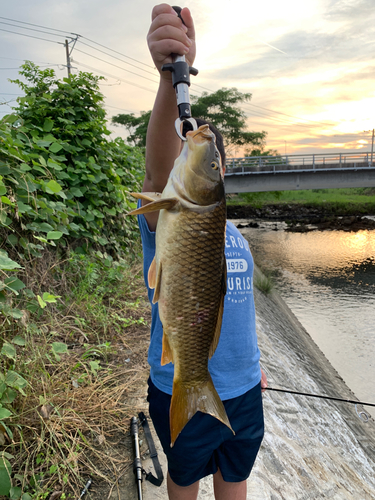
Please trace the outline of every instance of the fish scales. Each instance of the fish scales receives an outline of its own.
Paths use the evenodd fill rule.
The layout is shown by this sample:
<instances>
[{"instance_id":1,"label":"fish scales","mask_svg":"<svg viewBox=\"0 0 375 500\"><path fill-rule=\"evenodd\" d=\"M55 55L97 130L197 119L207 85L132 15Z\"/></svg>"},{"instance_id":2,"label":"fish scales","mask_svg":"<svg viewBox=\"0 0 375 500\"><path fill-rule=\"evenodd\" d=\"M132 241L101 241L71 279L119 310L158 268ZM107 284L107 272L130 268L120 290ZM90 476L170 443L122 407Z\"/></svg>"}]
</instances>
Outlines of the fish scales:
<instances>
[{"instance_id":1,"label":"fish scales","mask_svg":"<svg viewBox=\"0 0 375 500\"><path fill-rule=\"evenodd\" d=\"M167 260L172 264L162 269L162 288L161 293L163 301L173 304L164 311L163 306L159 309L165 333L168 334L171 347L179 353L175 361L176 379L182 371L183 384L198 384L200 380L207 377L208 352L212 343L220 305L220 297L218 293L222 286L222 264L224 257L224 241L226 208L224 202L211 212L202 214L184 210L174 219L170 232L170 241L166 240L163 252L163 260Z\"/></svg>"}]
</instances>

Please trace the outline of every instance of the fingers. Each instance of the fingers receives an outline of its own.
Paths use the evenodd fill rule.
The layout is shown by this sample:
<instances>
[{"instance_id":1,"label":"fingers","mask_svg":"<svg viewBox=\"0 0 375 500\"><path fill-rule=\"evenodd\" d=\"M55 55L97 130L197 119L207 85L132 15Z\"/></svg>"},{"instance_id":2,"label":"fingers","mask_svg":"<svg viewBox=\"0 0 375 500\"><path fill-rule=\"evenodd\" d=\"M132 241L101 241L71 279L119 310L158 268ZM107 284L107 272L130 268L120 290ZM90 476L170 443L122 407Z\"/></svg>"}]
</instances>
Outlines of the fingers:
<instances>
[{"instance_id":1,"label":"fingers","mask_svg":"<svg viewBox=\"0 0 375 500\"><path fill-rule=\"evenodd\" d=\"M261 388L262 392L264 392L268 386L267 377L264 371L261 368Z\"/></svg>"},{"instance_id":2,"label":"fingers","mask_svg":"<svg viewBox=\"0 0 375 500\"><path fill-rule=\"evenodd\" d=\"M187 8L183 8L181 12L181 16L184 22L187 29L187 35L191 40L195 40L195 32L193 20L189 9Z\"/></svg>"},{"instance_id":3,"label":"fingers","mask_svg":"<svg viewBox=\"0 0 375 500\"><path fill-rule=\"evenodd\" d=\"M193 21L189 9L186 8L181 11L186 27L172 7L166 4L162 4L155 7L152 12L152 23L147 38L149 49L155 64L160 72L163 64L172 61L171 54L185 55L191 66L195 56L195 45L194 41L195 35Z\"/></svg>"}]
</instances>

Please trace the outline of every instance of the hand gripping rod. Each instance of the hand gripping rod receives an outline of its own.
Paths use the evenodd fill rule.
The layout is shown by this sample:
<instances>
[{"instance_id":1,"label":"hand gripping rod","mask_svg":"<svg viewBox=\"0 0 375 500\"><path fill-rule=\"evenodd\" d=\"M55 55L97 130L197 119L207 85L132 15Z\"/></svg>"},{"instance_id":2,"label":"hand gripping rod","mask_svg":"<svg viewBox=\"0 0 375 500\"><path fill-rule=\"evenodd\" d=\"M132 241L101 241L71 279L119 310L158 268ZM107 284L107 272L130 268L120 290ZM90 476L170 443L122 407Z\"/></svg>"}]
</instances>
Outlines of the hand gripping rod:
<instances>
[{"instance_id":1,"label":"hand gripping rod","mask_svg":"<svg viewBox=\"0 0 375 500\"><path fill-rule=\"evenodd\" d=\"M173 62L162 66L162 71L170 71L172 74L172 83L174 88L175 88L179 113L179 117L175 123L175 128L177 133L181 140L186 141L186 137L183 136L181 126L185 120L191 124L193 130L197 130L197 124L194 118L191 117L191 109L189 92L190 80L190 74L196 75L198 74L198 70L192 67L187 64L185 56L173 55ZM177 12L179 18L184 22L181 16L181 8L173 5L173 9Z\"/></svg>"}]
</instances>

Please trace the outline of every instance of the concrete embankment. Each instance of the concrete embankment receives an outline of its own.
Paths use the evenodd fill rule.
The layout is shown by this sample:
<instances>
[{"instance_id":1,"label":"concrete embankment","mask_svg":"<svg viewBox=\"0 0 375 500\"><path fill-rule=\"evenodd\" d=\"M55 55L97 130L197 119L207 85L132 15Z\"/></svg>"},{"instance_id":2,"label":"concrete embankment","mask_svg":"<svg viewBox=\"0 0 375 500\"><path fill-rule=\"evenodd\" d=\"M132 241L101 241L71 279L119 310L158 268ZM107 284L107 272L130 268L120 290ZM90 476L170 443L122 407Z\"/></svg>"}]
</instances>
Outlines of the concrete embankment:
<instances>
[{"instance_id":1,"label":"concrete embankment","mask_svg":"<svg viewBox=\"0 0 375 500\"><path fill-rule=\"evenodd\" d=\"M375 422L371 419L366 423L359 419L354 405L269 391L264 394L264 405L266 428L265 436L258 459L248 482L248 500L305 500L309 499L358 500L375 500ZM267 374L270 387L286 388L292 390L348 399L356 399L349 389L287 306L276 292L266 296L255 289L258 338L262 356L262 367ZM159 488L144 480L143 491L145 500L167 499L166 482ZM199 500L213 500L212 476L201 481ZM166 463L159 443L156 443L163 469L166 475ZM152 470L152 459L146 459L143 464L147 471ZM366 408L357 407L359 413Z\"/></svg>"}]
</instances>

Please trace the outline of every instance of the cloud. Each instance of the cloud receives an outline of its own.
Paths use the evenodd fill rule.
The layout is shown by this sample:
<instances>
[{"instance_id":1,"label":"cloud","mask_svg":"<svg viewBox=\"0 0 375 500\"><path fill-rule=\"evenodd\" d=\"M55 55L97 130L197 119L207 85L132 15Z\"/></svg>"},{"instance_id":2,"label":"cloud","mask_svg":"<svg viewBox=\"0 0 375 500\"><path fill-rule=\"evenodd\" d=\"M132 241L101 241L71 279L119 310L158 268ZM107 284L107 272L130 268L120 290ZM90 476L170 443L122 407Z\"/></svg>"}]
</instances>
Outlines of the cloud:
<instances>
[{"instance_id":1,"label":"cloud","mask_svg":"<svg viewBox=\"0 0 375 500\"><path fill-rule=\"evenodd\" d=\"M366 22L371 15L374 5L373 0L331 0L329 3L324 17L332 21L355 21Z\"/></svg>"}]
</instances>

